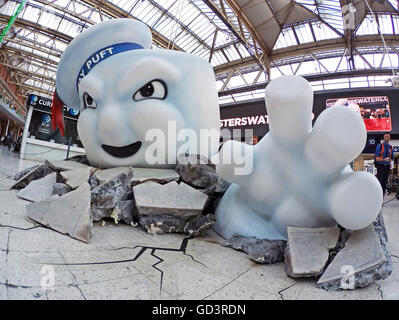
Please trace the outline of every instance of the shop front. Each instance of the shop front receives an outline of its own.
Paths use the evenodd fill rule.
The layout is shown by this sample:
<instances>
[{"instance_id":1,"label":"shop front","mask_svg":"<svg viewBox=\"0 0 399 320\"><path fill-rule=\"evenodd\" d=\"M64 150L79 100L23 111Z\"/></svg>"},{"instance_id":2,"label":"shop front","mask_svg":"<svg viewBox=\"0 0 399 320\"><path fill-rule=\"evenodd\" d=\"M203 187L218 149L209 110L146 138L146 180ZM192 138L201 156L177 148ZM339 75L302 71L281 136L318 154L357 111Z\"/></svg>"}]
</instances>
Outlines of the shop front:
<instances>
[{"instance_id":1,"label":"shop front","mask_svg":"<svg viewBox=\"0 0 399 320\"><path fill-rule=\"evenodd\" d=\"M31 94L27 100L28 114L22 142L20 159L41 160L45 159L52 160L62 160L73 156L86 154L85 153L77 132L77 122L79 115L79 111L68 107L64 106L64 114L65 136L62 136L58 128L52 131L51 120L51 107L52 103L51 99Z\"/></svg>"}]
</instances>

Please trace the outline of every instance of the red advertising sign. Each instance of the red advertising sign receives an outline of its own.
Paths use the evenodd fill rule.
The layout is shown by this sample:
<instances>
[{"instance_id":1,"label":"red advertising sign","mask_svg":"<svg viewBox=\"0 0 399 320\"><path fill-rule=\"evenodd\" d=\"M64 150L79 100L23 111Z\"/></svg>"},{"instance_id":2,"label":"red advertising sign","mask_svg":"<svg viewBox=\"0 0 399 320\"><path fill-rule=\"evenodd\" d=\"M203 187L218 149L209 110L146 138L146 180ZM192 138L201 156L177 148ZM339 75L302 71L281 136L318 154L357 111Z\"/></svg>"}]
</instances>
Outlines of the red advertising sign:
<instances>
[{"instance_id":1,"label":"red advertising sign","mask_svg":"<svg viewBox=\"0 0 399 320\"><path fill-rule=\"evenodd\" d=\"M356 97L333 99L326 99L326 107L331 107L335 105L344 105L350 108L360 114L364 121L366 128L368 132L392 131L391 114L390 109L389 100L387 96L371 96L369 97Z\"/></svg>"}]
</instances>

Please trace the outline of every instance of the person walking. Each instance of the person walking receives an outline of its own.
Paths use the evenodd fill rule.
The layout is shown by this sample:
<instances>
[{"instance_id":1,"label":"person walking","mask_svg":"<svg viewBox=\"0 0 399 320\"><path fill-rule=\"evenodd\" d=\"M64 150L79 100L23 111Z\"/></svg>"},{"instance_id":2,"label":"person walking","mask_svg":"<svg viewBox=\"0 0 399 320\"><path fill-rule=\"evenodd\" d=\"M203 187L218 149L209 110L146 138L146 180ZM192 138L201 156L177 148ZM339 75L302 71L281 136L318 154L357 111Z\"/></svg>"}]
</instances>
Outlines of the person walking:
<instances>
[{"instance_id":1,"label":"person walking","mask_svg":"<svg viewBox=\"0 0 399 320\"><path fill-rule=\"evenodd\" d=\"M10 131L7 136L7 144L9 151L11 148L13 137L13 135Z\"/></svg>"},{"instance_id":2,"label":"person walking","mask_svg":"<svg viewBox=\"0 0 399 320\"><path fill-rule=\"evenodd\" d=\"M390 173L391 161L394 156L393 147L389 144L390 138L390 133L384 133L384 141L376 147L375 156L375 165L377 169L377 178L381 185L383 192L384 196L387 187L388 179Z\"/></svg>"}]
</instances>

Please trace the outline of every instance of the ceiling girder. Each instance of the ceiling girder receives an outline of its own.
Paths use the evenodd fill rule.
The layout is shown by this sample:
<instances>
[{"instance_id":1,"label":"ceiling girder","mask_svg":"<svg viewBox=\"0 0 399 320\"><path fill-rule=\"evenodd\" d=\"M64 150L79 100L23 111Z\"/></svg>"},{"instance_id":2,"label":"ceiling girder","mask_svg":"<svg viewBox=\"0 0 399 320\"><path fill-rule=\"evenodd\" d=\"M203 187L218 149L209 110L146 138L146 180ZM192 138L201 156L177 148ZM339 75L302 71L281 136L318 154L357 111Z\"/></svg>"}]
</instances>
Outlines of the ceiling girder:
<instances>
[{"instance_id":1,"label":"ceiling girder","mask_svg":"<svg viewBox=\"0 0 399 320\"><path fill-rule=\"evenodd\" d=\"M345 48L345 40L341 37L336 39L332 39L320 41L316 43L307 43L296 46L294 51L293 48L285 48L274 50L270 60L274 62L294 57L298 57L299 60L304 55L319 53ZM231 62L216 66L214 69L216 75L227 73L232 69L243 68L256 65L256 64L250 56L241 60L231 61ZM364 47L379 47L382 45L380 37L377 35L365 35L363 36L358 36L356 42L358 49ZM396 35L385 35L385 40L388 46L392 47L395 45L399 45L399 37Z\"/></svg>"},{"instance_id":2,"label":"ceiling girder","mask_svg":"<svg viewBox=\"0 0 399 320\"><path fill-rule=\"evenodd\" d=\"M315 81L335 79L346 78L362 77L373 76L392 76L392 71L388 68L383 68L379 69L375 68L373 69L357 70L322 73L313 75L305 75L303 76L306 80L311 81ZM251 84L253 85L220 91L219 92L219 97L226 96L234 94L241 93L263 89L267 86L268 82L262 82L264 83Z\"/></svg>"},{"instance_id":3,"label":"ceiling girder","mask_svg":"<svg viewBox=\"0 0 399 320\"><path fill-rule=\"evenodd\" d=\"M244 46L248 51L251 55L251 58L257 62L266 72L267 68L267 63L266 63L268 52L267 48L260 42L256 33L252 34L253 38L257 40L254 44L254 46L258 45L262 48L263 53L259 55L255 50L255 48L251 48L250 44L248 43L248 39L244 36L246 35L240 32L242 31L237 29L224 12L211 0L204 0L204 3L216 14L235 36Z\"/></svg>"},{"instance_id":4,"label":"ceiling girder","mask_svg":"<svg viewBox=\"0 0 399 320\"><path fill-rule=\"evenodd\" d=\"M123 17L128 18L135 18L131 14L125 11L113 4L107 1L91 0L82 0L80 1L91 6L94 8L101 8L101 11L114 18L119 18ZM165 37L151 28L152 35L153 41L162 47L167 48L170 41ZM179 51L183 51L181 48L175 45L174 49Z\"/></svg>"}]
</instances>

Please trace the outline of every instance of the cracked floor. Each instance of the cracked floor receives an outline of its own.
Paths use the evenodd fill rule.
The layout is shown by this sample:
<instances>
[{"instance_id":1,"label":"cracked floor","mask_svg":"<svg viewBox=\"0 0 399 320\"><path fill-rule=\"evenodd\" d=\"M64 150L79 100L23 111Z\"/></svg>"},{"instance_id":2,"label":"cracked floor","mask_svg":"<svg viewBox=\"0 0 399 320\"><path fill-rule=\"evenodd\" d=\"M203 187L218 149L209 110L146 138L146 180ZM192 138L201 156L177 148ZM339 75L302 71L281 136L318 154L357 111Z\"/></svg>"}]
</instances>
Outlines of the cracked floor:
<instances>
[{"instance_id":1,"label":"cracked floor","mask_svg":"<svg viewBox=\"0 0 399 320\"><path fill-rule=\"evenodd\" d=\"M263 299L399 299L399 201L394 200L385 205L383 211L389 239L389 248L392 255L394 270L391 276L386 280L377 282L369 287L352 291L330 292L315 287L315 281L307 279L296 280L286 276L284 263L269 265L260 265L250 261L244 253L220 246L216 234L212 233L204 237L191 239L181 235L165 235L153 236L140 229L121 224L115 225L109 221L105 225L95 224L93 231L93 237L89 245L49 229L35 225L25 218L26 214L25 206L28 202L18 198L15 191L6 191L13 180L7 178L20 170L33 165L31 161L20 161L4 147L0 145L0 299ZM54 285L50 288L46 288L50 274L49 270L54 270Z\"/></svg>"}]
</instances>

